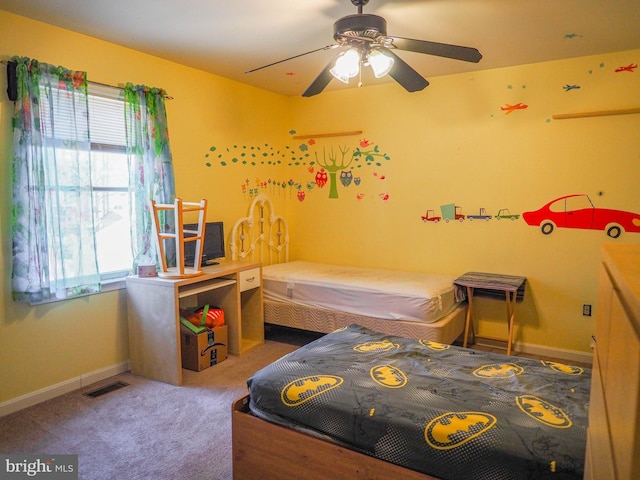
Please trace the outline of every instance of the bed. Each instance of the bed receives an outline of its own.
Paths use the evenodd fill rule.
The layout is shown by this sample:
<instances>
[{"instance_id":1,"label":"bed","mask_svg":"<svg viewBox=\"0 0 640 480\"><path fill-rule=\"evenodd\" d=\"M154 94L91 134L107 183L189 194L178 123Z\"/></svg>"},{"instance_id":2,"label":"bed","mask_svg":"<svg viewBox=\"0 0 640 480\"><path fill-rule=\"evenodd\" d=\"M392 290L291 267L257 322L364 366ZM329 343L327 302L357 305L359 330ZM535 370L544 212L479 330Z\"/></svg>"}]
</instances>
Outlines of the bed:
<instances>
[{"instance_id":1,"label":"bed","mask_svg":"<svg viewBox=\"0 0 640 480\"><path fill-rule=\"evenodd\" d=\"M505 479L533 478L579 479L583 477L591 371L580 367L482 352L429 341L384 334L352 324L315 340L255 373L248 381L249 396L235 405L233 425L234 479L251 478L251 472L262 471L271 478L383 478ZM367 457L387 467L398 469L383 477ZM345 451L357 456L351 465L345 467L342 455ZM330 463L339 463L342 470L333 472ZM288 441L276 450L271 442ZM310 470L321 472L317 477Z\"/></svg>"},{"instance_id":2,"label":"bed","mask_svg":"<svg viewBox=\"0 0 640 480\"><path fill-rule=\"evenodd\" d=\"M454 285L454 277L428 273L368 268L301 261L289 261L289 235L287 221L275 212L268 196L262 194L255 197L250 206L248 215L237 220L230 234L231 259L257 261L262 264L262 279L265 323L323 333L327 333L355 323L381 332L451 344L463 334L467 309L463 294Z\"/></svg>"},{"instance_id":3,"label":"bed","mask_svg":"<svg viewBox=\"0 0 640 480\"><path fill-rule=\"evenodd\" d=\"M593 371L550 362L544 363L496 354L485 354L452 346L382 335L366 340L368 333L357 326L322 337L321 342L286 356L251 377L251 392L234 402L232 414L233 479L238 480L255 478L257 472L269 479L303 478L307 480L336 479L386 480L400 478L408 480L534 478L583 478L587 480L640 478L640 282L640 245L604 245L594 339ZM409 444L412 449L433 450L450 459L444 467L430 467L430 462L419 470L394 463L401 456L383 442L379 451L386 459L376 457L377 439L389 438L394 445ZM502 440L492 443L516 450L532 456L528 460L516 461L535 470L532 475L502 475L492 471L481 476L477 471L487 464L499 464L497 455L514 453L485 450L481 459L479 451L503 435ZM411 386L432 401L413 401L406 414L389 399L406 380L407 385L427 370L435 370L436 377L425 387ZM341 388L360 400L349 418L335 412L333 399ZM326 405L343 437L332 440L316 419L326 417L314 408ZM372 355L331 373L340 343L353 359L356 354ZM388 418L406 419L414 429L414 439L405 440L388 426ZM472 404L471 388L463 376L485 389L479 397L482 405ZM517 427L509 434L502 429L507 409L517 414L508 427ZM345 445L344 432L364 438L357 447ZM287 419L281 414L303 406L309 414ZM272 388L263 405L258 386L266 381ZM525 382L530 373L549 382ZM274 391L287 406L275 408ZM468 422L469 413L480 414L475 422ZM446 427L447 420L445 435L438 435L436 425ZM433 403L444 404L444 414L437 410ZM371 389L369 394L356 393L360 387ZM531 442L531 428L538 430ZM544 424L544 418L555 419ZM588 429L585 418L588 408Z\"/></svg>"}]
</instances>

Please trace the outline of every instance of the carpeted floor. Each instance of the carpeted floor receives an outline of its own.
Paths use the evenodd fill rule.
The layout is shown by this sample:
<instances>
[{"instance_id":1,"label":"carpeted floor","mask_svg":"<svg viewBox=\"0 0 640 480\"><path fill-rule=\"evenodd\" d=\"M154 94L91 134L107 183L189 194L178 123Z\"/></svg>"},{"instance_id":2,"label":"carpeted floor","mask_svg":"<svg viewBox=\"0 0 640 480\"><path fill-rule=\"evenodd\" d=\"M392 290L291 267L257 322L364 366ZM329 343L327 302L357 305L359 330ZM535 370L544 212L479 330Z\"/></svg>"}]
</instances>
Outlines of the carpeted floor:
<instances>
[{"instance_id":1,"label":"carpeted floor","mask_svg":"<svg viewBox=\"0 0 640 480\"><path fill-rule=\"evenodd\" d=\"M234 400L246 393L246 380L258 369L316 338L315 334L272 328L267 330L267 340L264 345L240 357L230 356L224 362L198 373L183 369L183 387L177 387L125 373L7 416L0 418L0 453L78 454L80 480L147 480L232 480L231 443L231 406ZM85 394L117 381L126 382L128 386L91 399Z\"/></svg>"},{"instance_id":2,"label":"carpeted floor","mask_svg":"<svg viewBox=\"0 0 640 480\"><path fill-rule=\"evenodd\" d=\"M198 373L183 369L183 387L178 387L125 373L7 416L0 418L0 454L78 454L79 480L232 480L231 419L232 402L246 393L246 380L257 370L320 336L318 334L268 326L264 345L240 357L230 356L222 363ZM85 394L118 381L129 385L92 399ZM257 471L256 478L268 478ZM473 345L482 351L492 349Z\"/></svg>"}]
</instances>

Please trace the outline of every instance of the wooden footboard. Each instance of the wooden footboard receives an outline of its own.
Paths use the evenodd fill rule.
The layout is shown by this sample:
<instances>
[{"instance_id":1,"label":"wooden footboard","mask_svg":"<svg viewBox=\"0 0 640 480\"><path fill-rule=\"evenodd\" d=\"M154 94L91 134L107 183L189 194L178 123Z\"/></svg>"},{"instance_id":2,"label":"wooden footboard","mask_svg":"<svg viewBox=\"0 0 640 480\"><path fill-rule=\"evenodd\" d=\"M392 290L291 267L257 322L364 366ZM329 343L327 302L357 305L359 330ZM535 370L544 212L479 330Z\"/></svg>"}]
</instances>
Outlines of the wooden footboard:
<instances>
[{"instance_id":1,"label":"wooden footboard","mask_svg":"<svg viewBox=\"0 0 640 480\"><path fill-rule=\"evenodd\" d=\"M249 396L244 396L233 404L232 421L233 480L252 480L258 477L276 480L288 480L295 478L310 480L342 479L347 480L356 479L379 480L401 479L406 480L438 480L437 478L401 467L294 430L259 419L250 413L248 408Z\"/></svg>"}]
</instances>

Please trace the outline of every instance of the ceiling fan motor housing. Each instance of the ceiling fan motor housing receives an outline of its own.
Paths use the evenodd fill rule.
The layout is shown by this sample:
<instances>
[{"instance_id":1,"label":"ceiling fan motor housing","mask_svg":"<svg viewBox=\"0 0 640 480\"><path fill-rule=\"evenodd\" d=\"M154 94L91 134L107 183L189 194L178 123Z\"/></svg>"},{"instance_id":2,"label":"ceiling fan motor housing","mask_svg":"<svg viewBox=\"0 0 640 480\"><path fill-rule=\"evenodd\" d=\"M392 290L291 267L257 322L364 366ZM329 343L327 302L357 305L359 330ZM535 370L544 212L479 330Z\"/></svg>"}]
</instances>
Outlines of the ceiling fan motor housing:
<instances>
[{"instance_id":1,"label":"ceiling fan motor housing","mask_svg":"<svg viewBox=\"0 0 640 480\"><path fill-rule=\"evenodd\" d=\"M334 39L337 41L347 41L350 39L369 39L374 40L381 36L387 36L387 27L386 20L379 16L371 14L356 14L342 17L334 23Z\"/></svg>"}]
</instances>

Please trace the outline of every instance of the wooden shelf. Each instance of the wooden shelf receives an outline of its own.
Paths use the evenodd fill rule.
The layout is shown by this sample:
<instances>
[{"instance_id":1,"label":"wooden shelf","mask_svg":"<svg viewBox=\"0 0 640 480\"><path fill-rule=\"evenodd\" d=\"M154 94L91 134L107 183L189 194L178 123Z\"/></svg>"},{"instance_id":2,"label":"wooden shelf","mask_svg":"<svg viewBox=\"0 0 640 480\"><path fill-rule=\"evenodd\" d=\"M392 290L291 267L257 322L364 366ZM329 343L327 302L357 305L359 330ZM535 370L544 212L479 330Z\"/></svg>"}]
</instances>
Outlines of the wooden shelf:
<instances>
[{"instance_id":1,"label":"wooden shelf","mask_svg":"<svg viewBox=\"0 0 640 480\"><path fill-rule=\"evenodd\" d=\"M361 130L357 130L355 131L349 131L330 133L309 134L299 135L294 135L293 138L296 139L301 139L322 138L329 137L348 136L360 135L364 132Z\"/></svg>"},{"instance_id":2,"label":"wooden shelf","mask_svg":"<svg viewBox=\"0 0 640 480\"><path fill-rule=\"evenodd\" d=\"M183 298L205 292L220 288L227 286L237 284L236 280L230 279L215 279L204 282L195 284L180 288L179 287L178 298Z\"/></svg>"},{"instance_id":3,"label":"wooden shelf","mask_svg":"<svg viewBox=\"0 0 640 480\"><path fill-rule=\"evenodd\" d=\"M619 115L632 114L636 114L640 113L640 107L635 108L621 109L596 111L575 113L557 114L552 115L552 119L556 120L563 119L583 118L588 117L602 116Z\"/></svg>"}]
</instances>

